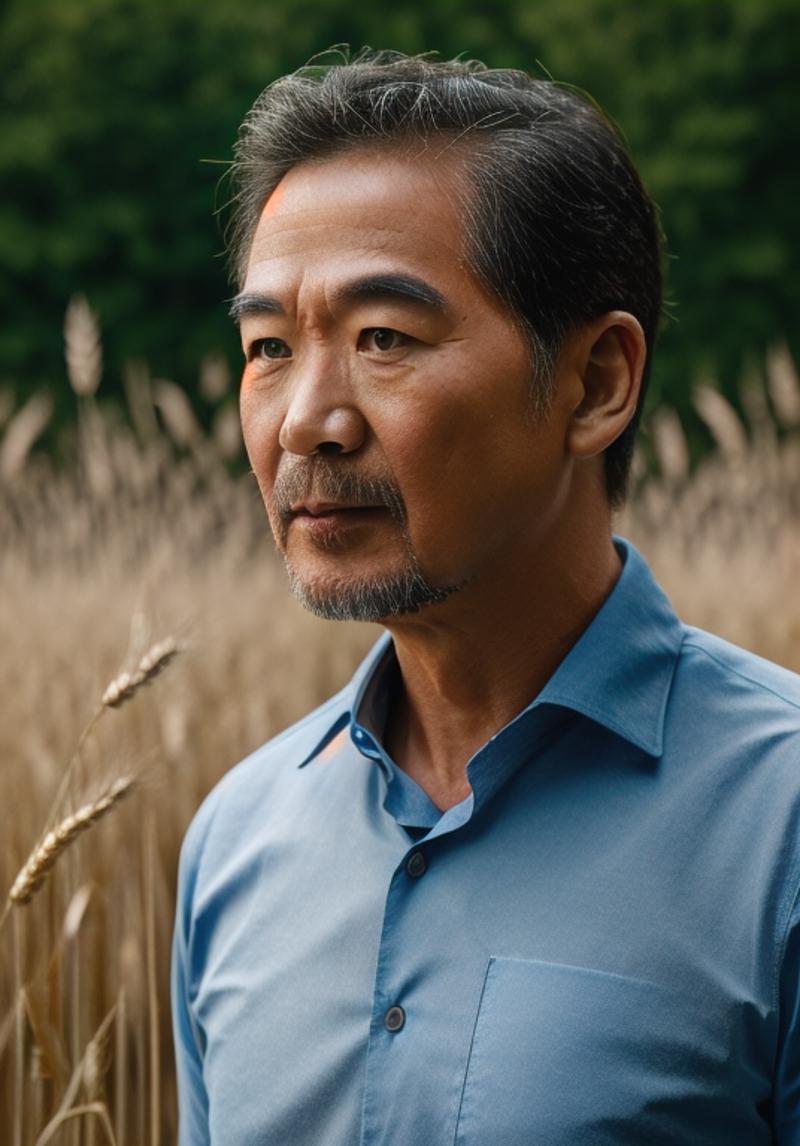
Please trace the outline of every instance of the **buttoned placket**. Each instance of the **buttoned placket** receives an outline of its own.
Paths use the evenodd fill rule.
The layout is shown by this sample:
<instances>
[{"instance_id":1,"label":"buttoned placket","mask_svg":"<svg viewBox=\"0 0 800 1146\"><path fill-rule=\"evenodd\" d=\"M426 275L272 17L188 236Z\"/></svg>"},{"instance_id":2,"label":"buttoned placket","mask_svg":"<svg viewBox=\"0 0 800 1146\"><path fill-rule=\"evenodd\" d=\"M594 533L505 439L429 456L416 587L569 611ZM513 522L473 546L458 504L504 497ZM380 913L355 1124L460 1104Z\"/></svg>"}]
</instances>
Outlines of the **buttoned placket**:
<instances>
[{"instance_id":1,"label":"buttoned placket","mask_svg":"<svg viewBox=\"0 0 800 1146\"><path fill-rule=\"evenodd\" d=\"M564 715L548 706L533 705L488 742L470 763L468 773L473 790L465 800L442 813L420 840L412 840L394 871L387 891L374 981L373 1004L367 1052L360 1146L407 1146L396 1136L387 1112L397 1100L396 1076L400 1057L407 1062L417 1040L414 1009L406 996L414 977L414 965L408 957L425 940L417 938L410 946L408 936L416 932L421 911L421 899L436 878L436 853L445 843L452 848L455 835L468 824L479 809L521 764L534 747L540 751L558 732ZM431 1144L450 1143L457 1122L462 1083L470 1046L467 1036L452 1065L452 1094L442 1096L442 1134L431 1133ZM351 727L351 739L362 754L376 761L390 780L398 777L398 770L369 731L355 722ZM421 1032L419 1047L430 1046L430 1031ZM423 962L431 955L422 949Z\"/></svg>"},{"instance_id":2,"label":"buttoned placket","mask_svg":"<svg viewBox=\"0 0 800 1146\"><path fill-rule=\"evenodd\" d=\"M414 1039L413 1025L404 1004L402 983L397 979L394 966L403 961L393 959L392 954L402 916L412 909L416 886L429 869L425 847L414 841L394 872L387 893L375 978L372 1016L368 1045L361 1133L361 1145L366 1146L391 1141L391 1128L386 1125L385 1106L381 1096L387 1078L391 1079L391 1060L398 1048L398 1040ZM362 754L373 759L382 767L391 783L397 771L368 731L355 722L351 730L352 740Z\"/></svg>"},{"instance_id":3,"label":"buttoned placket","mask_svg":"<svg viewBox=\"0 0 800 1146\"><path fill-rule=\"evenodd\" d=\"M387 1124L388 1101L385 1088L392 1085L393 1061L398 1053L408 1054L415 1041L415 1015L404 997L404 977L399 975L397 968L407 963L402 947L405 921L414 910L414 900L423 890L424 880L432 878L424 848L417 843L410 848L393 874L387 895L376 970L372 1016L367 1053L364 1100L362 1112L361 1146L387 1146L394 1141L391 1125Z\"/></svg>"}]
</instances>

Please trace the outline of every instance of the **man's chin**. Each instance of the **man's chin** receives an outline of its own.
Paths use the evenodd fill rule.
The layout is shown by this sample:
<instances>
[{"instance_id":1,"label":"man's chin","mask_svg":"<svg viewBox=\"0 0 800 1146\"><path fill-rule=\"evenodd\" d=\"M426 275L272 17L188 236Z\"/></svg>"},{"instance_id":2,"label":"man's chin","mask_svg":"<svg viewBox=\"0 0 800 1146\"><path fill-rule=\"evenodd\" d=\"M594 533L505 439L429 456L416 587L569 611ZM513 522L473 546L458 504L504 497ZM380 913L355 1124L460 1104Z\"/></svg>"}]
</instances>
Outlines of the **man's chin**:
<instances>
[{"instance_id":1,"label":"man's chin","mask_svg":"<svg viewBox=\"0 0 800 1146\"><path fill-rule=\"evenodd\" d=\"M328 620L376 622L383 622L391 618L417 612L424 607L442 602L461 586L451 585L441 588L432 586L418 568L408 567L395 574L347 579L324 579L304 580L288 561L287 570L292 593L303 606L316 615Z\"/></svg>"}]
</instances>

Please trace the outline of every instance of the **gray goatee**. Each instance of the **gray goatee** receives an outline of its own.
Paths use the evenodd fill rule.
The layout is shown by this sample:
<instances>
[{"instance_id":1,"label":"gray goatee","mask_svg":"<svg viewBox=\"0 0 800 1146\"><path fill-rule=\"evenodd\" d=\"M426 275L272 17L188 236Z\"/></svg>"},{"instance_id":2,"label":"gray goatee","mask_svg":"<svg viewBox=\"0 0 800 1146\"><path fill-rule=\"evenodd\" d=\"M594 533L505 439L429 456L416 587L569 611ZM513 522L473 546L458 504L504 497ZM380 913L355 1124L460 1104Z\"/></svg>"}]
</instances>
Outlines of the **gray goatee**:
<instances>
[{"instance_id":1,"label":"gray goatee","mask_svg":"<svg viewBox=\"0 0 800 1146\"><path fill-rule=\"evenodd\" d=\"M404 501L396 484L382 477L370 477L350 468L348 462L318 455L293 464L278 475L270 500L270 518L274 525L276 543L285 560L291 591L303 606L324 619L378 622L388 618L418 611L425 606L441 602L460 587L459 583L436 588L425 577L408 535ZM308 500L312 496L319 501L340 502L353 506L384 507L399 526L406 557L401 568L389 575L328 581L317 585L304 582L286 555L288 528L293 516L291 506L299 501Z\"/></svg>"}]
</instances>

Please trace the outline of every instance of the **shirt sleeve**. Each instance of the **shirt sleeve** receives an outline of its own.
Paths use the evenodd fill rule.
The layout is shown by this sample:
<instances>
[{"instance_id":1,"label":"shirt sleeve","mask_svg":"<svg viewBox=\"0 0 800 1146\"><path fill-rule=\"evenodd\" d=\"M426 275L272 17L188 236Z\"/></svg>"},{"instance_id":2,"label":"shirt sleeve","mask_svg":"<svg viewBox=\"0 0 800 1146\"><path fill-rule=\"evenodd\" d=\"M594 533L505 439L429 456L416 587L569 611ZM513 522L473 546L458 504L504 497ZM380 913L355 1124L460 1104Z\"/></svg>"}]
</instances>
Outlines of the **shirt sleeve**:
<instances>
[{"instance_id":1,"label":"shirt sleeve","mask_svg":"<svg viewBox=\"0 0 800 1146\"><path fill-rule=\"evenodd\" d=\"M776 1068L774 1099L774 1125L776 1146L800 1146L800 893L798 893L790 919L781 970L779 1006L780 1025L779 1046Z\"/></svg>"},{"instance_id":2,"label":"shirt sleeve","mask_svg":"<svg viewBox=\"0 0 800 1146\"><path fill-rule=\"evenodd\" d=\"M179 1113L179 1146L207 1146L210 1141L208 1118L208 1099L203 1076L203 1055L201 1034L192 1014L190 992L191 977L189 951L192 917L192 891L196 876L197 862L193 845L193 825L184 843L179 870L176 914L172 952L171 997Z\"/></svg>"}]
</instances>

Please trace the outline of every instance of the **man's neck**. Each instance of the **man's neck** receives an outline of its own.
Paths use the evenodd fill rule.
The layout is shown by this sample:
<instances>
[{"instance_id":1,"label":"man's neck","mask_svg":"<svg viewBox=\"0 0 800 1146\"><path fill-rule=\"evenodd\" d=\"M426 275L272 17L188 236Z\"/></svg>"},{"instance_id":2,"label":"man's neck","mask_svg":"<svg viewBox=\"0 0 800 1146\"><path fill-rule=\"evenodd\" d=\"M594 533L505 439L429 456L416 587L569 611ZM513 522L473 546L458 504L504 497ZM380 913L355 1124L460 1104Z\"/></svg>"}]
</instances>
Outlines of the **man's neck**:
<instances>
[{"instance_id":1,"label":"man's neck","mask_svg":"<svg viewBox=\"0 0 800 1146\"><path fill-rule=\"evenodd\" d=\"M470 792L465 766L474 753L535 698L600 608L619 576L621 565L609 534L564 561L531 562L505 572L501 585L471 584L444 603L415 618L402 618L391 625L402 681L391 702L386 731L386 748L397 764L420 785L442 810L462 800Z\"/></svg>"}]
</instances>

